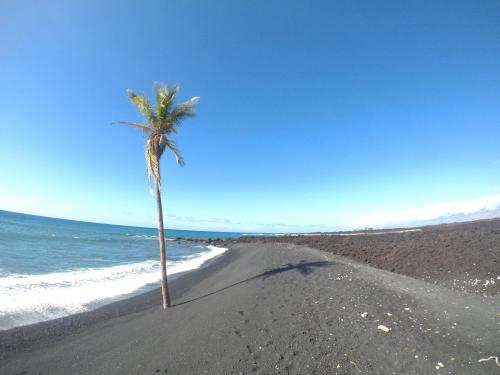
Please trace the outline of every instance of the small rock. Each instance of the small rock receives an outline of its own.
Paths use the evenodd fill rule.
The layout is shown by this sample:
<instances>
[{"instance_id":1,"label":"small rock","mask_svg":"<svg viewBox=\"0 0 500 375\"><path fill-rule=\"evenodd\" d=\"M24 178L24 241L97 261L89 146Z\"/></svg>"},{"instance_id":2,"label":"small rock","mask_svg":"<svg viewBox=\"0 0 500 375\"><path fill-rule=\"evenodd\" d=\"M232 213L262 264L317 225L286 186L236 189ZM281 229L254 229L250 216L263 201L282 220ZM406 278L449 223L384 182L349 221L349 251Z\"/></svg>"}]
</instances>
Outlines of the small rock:
<instances>
[{"instance_id":1,"label":"small rock","mask_svg":"<svg viewBox=\"0 0 500 375\"><path fill-rule=\"evenodd\" d=\"M361 317L366 318L368 314L367 312L363 312L361 315Z\"/></svg>"},{"instance_id":2,"label":"small rock","mask_svg":"<svg viewBox=\"0 0 500 375\"><path fill-rule=\"evenodd\" d=\"M377 328L382 331L386 333L390 332L391 330L392 329L384 325L379 325Z\"/></svg>"}]
</instances>

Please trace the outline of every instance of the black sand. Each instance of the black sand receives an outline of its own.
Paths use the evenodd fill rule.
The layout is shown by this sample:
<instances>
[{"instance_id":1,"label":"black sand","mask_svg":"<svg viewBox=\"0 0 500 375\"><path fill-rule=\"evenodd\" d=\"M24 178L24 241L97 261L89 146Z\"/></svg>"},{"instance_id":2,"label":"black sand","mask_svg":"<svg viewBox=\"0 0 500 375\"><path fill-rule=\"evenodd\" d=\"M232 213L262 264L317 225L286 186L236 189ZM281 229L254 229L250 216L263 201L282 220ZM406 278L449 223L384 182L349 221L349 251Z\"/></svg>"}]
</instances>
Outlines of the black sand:
<instances>
[{"instance_id":1,"label":"black sand","mask_svg":"<svg viewBox=\"0 0 500 375\"><path fill-rule=\"evenodd\" d=\"M271 237L243 237L236 242L282 242L308 246L347 257L378 268L424 280L454 289L488 295L500 295L500 219L492 219L461 223L445 224L418 228L383 231L365 231L363 235L358 232L345 232L311 235Z\"/></svg>"},{"instance_id":2,"label":"black sand","mask_svg":"<svg viewBox=\"0 0 500 375\"><path fill-rule=\"evenodd\" d=\"M206 268L186 275L173 283L175 307L165 312L160 308L158 291L114 304L90 313L0 333L0 374L194 374L499 374L500 369L493 360L478 362L483 358L500 355L500 297L465 293L368 266L340 256L301 246L286 244L236 244L226 253ZM378 329L379 324L392 329L386 333Z\"/></svg>"}]
</instances>

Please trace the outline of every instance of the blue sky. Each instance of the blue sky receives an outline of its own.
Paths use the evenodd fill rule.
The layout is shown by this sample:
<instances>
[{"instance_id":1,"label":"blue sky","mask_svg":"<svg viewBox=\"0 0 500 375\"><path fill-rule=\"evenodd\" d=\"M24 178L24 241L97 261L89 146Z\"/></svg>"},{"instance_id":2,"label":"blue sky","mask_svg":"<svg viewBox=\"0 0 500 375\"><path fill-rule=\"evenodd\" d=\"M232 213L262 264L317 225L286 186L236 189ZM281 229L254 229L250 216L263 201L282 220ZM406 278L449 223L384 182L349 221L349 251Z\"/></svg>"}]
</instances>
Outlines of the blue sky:
<instances>
[{"instance_id":1,"label":"blue sky","mask_svg":"<svg viewBox=\"0 0 500 375\"><path fill-rule=\"evenodd\" d=\"M162 160L164 202L168 228L258 231L292 231L384 225L384 212L409 212L451 202L435 215L457 214L466 203L478 202L477 210L496 208L500 203L500 9L499 1L316 1L197 1L171 2L94 1L4 2L0 3L0 209L90 221L147 226L155 226L155 207L146 181L142 134L134 129L109 125L111 121L141 119L126 97L126 88L150 94L153 81L181 84L180 101L196 95L201 96L197 118L186 121L176 139L188 165L179 169L168 154Z\"/></svg>"}]
</instances>

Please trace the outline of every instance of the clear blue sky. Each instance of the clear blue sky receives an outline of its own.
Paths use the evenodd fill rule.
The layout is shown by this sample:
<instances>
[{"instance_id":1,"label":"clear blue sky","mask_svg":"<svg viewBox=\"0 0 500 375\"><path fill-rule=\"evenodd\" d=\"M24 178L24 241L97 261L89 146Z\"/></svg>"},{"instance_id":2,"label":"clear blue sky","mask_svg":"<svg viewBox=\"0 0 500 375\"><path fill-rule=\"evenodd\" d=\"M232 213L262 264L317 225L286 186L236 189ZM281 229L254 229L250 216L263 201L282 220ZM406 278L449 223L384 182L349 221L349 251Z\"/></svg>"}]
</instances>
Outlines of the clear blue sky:
<instances>
[{"instance_id":1,"label":"clear blue sky","mask_svg":"<svg viewBox=\"0 0 500 375\"><path fill-rule=\"evenodd\" d=\"M134 129L109 125L111 121L141 119L126 97L126 88L150 94L153 81L181 84L180 99L201 96L197 118L185 122L176 139L188 165L179 169L169 154L162 159L167 226L177 228L278 231L348 227L367 215L396 210L408 210L444 202L469 200L500 193L500 1L487 1L210 1L20 1L0 2L0 209L99 222L154 226L156 211L146 181L142 134Z\"/></svg>"}]
</instances>

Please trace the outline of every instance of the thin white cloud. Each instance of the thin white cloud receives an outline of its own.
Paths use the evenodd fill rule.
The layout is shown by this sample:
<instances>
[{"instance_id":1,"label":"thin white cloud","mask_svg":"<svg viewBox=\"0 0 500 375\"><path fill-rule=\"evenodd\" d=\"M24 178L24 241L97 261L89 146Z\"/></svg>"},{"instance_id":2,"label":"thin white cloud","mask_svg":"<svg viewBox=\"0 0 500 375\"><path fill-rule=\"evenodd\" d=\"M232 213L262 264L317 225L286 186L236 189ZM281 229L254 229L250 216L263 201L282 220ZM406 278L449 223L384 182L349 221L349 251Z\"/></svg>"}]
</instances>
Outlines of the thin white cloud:
<instances>
[{"instance_id":1,"label":"thin white cloud","mask_svg":"<svg viewBox=\"0 0 500 375\"><path fill-rule=\"evenodd\" d=\"M307 232L326 231L345 230L349 228L336 225L308 223L263 222L249 221L242 221L228 218L212 217L207 218L199 217L185 216L173 214L166 214L165 217L168 228L196 230L231 231L245 233L288 233Z\"/></svg>"},{"instance_id":2,"label":"thin white cloud","mask_svg":"<svg viewBox=\"0 0 500 375\"><path fill-rule=\"evenodd\" d=\"M500 194L481 197L476 199L448 202L430 205L414 209L384 212L362 216L354 219L352 223L353 227L376 227L394 225L407 225L417 223L422 223L435 221L439 219L444 219L460 215L461 221L468 218L472 219L479 218L475 214L492 211L500 209Z\"/></svg>"}]
</instances>

